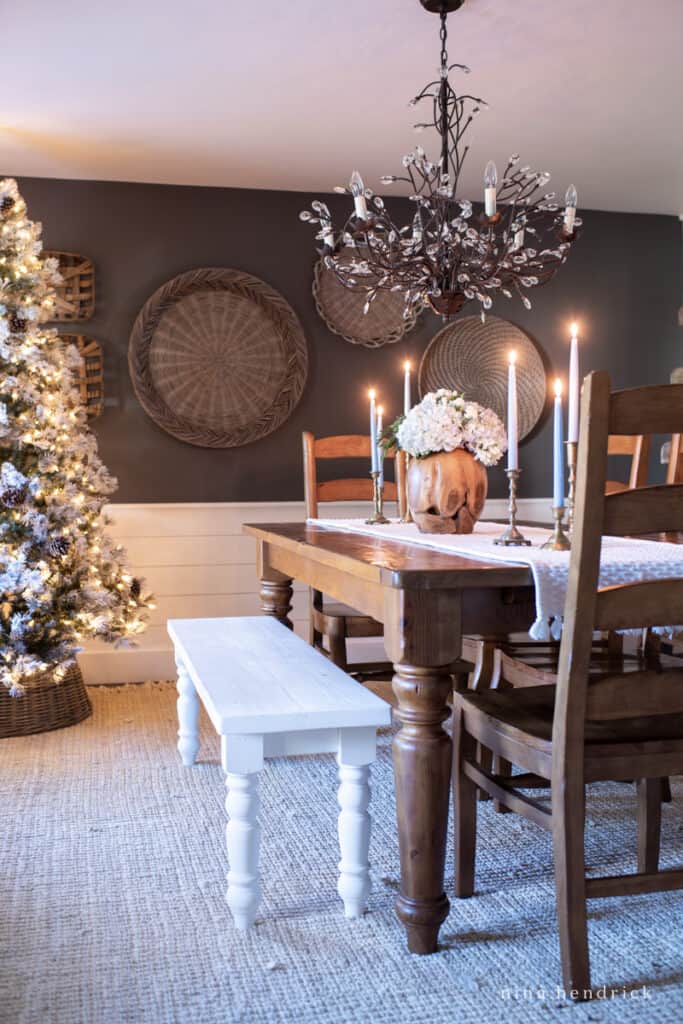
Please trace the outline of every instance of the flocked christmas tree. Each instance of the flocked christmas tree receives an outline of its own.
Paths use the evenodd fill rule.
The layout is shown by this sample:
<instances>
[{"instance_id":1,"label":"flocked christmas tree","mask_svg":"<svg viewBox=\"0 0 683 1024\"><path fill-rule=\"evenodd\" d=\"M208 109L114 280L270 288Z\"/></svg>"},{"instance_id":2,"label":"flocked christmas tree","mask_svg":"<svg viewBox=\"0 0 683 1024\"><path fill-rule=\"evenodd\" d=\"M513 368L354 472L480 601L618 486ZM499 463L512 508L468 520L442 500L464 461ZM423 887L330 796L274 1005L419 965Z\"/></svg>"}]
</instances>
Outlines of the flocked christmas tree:
<instances>
[{"instance_id":1,"label":"flocked christmas tree","mask_svg":"<svg viewBox=\"0 0 683 1024\"><path fill-rule=\"evenodd\" d=\"M15 696L48 671L57 681L64 677L85 637L97 637L119 644L143 630L148 599L141 594L141 582L128 573L123 550L106 534L103 506L117 485L98 457L96 440L88 427L76 380L80 365L79 352L43 324L51 318L55 285L60 281L55 261L41 259L40 225L27 219L26 206L13 179L0 180L0 682Z\"/></svg>"}]
</instances>

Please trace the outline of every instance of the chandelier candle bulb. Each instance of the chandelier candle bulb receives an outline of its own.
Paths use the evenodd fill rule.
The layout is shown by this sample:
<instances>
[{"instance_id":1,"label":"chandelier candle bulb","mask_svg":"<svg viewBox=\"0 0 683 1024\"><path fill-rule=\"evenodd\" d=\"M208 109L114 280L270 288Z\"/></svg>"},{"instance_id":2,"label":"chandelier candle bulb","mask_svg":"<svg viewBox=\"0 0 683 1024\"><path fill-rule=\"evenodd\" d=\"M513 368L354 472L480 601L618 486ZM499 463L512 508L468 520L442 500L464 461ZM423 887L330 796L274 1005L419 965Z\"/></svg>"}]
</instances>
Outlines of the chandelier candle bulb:
<instances>
[{"instance_id":1,"label":"chandelier candle bulb","mask_svg":"<svg viewBox=\"0 0 683 1024\"><path fill-rule=\"evenodd\" d=\"M554 467L553 508L563 508L565 502L564 489L564 461L563 438L563 418L562 383L560 379L556 379L555 383L554 416Z\"/></svg>"},{"instance_id":2,"label":"chandelier candle bulb","mask_svg":"<svg viewBox=\"0 0 683 1024\"><path fill-rule=\"evenodd\" d=\"M484 183L485 213L487 217L493 217L496 213L496 192L498 180L496 164L490 160L486 166L484 176Z\"/></svg>"},{"instance_id":3,"label":"chandelier candle bulb","mask_svg":"<svg viewBox=\"0 0 683 1024\"><path fill-rule=\"evenodd\" d=\"M569 371L568 422L567 439L569 443L577 443L579 434L579 379L578 334L578 327L577 323L572 323L571 328Z\"/></svg>"},{"instance_id":4,"label":"chandelier candle bulb","mask_svg":"<svg viewBox=\"0 0 683 1024\"><path fill-rule=\"evenodd\" d=\"M349 185L354 201L355 215L362 220L367 220L368 213L366 201L364 193L364 183L358 171L354 170L350 179Z\"/></svg>"},{"instance_id":5,"label":"chandelier candle bulb","mask_svg":"<svg viewBox=\"0 0 683 1024\"><path fill-rule=\"evenodd\" d=\"M578 199L577 190L572 183L568 188L565 195L565 202L564 225L565 232L570 235L574 232L577 205Z\"/></svg>"},{"instance_id":6,"label":"chandelier candle bulb","mask_svg":"<svg viewBox=\"0 0 683 1024\"><path fill-rule=\"evenodd\" d=\"M411 364L409 360L406 360L404 364L404 415L407 416L411 408Z\"/></svg>"},{"instance_id":7,"label":"chandelier candle bulb","mask_svg":"<svg viewBox=\"0 0 683 1024\"><path fill-rule=\"evenodd\" d=\"M371 473L379 473L377 438L377 416L375 394L375 389L370 389L369 393L370 407L370 426L371 448Z\"/></svg>"}]
</instances>

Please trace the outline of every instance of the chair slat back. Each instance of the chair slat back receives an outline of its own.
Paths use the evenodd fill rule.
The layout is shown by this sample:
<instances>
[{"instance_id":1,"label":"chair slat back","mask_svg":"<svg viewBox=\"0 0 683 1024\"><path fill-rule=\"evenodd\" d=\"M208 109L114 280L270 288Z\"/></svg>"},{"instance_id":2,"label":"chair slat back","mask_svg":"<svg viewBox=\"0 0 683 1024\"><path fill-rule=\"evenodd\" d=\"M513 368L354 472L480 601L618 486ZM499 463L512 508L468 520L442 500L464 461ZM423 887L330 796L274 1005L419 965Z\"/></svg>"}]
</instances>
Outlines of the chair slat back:
<instances>
[{"instance_id":1,"label":"chair slat back","mask_svg":"<svg viewBox=\"0 0 683 1024\"><path fill-rule=\"evenodd\" d=\"M676 484L683 483L683 446L682 442L683 434L680 433L672 435L670 446L669 459L666 480L667 484Z\"/></svg>"},{"instance_id":2,"label":"chair slat back","mask_svg":"<svg viewBox=\"0 0 683 1024\"><path fill-rule=\"evenodd\" d=\"M683 667L663 671L645 670L601 678L591 683L588 689L586 715L587 719L593 721L612 721L626 718L676 714L683 713Z\"/></svg>"},{"instance_id":3,"label":"chair slat back","mask_svg":"<svg viewBox=\"0 0 683 1024\"><path fill-rule=\"evenodd\" d=\"M683 497L683 491L679 485L668 485L664 484L610 494L605 497L603 531L605 535L623 536L653 533L675 532L683 528L681 518L681 504Z\"/></svg>"},{"instance_id":4,"label":"chair slat back","mask_svg":"<svg viewBox=\"0 0 683 1024\"><path fill-rule=\"evenodd\" d=\"M606 482L606 492L611 493L616 491L646 486L648 477L648 466L650 451L650 437L645 435L611 434L608 439L608 455L631 455L631 461L628 484L610 480Z\"/></svg>"},{"instance_id":5,"label":"chair slat back","mask_svg":"<svg viewBox=\"0 0 683 1024\"><path fill-rule=\"evenodd\" d=\"M588 684L593 631L626 629L683 624L683 578L623 584L598 590L602 534L623 535L683 531L683 485L657 486L605 495L609 434L674 433L683 431L683 385L664 385L611 393L608 374L594 372L585 379L582 391L581 424L577 465L576 504L563 635L560 649L553 743L559 773L572 761L583 764L583 740L586 717L627 718L647 714L672 714L681 702L681 673L659 673L656 685L649 673L612 674L609 686L593 691L596 682Z\"/></svg>"},{"instance_id":6,"label":"chair slat back","mask_svg":"<svg viewBox=\"0 0 683 1024\"><path fill-rule=\"evenodd\" d=\"M317 518L319 504L336 501L371 501L373 496L373 485L370 476L337 478L318 482L317 460L346 459L364 459L369 467L371 452L371 440L369 436L359 435L340 435L317 438L310 432L304 432L302 436L303 450L306 514L308 518ZM384 497L386 501L397 501L404 490L403 477L403 459L396 459L396 482L384 481ZM391 459L395 458L395 450L390 450L386 457Z\"/></svg>"},{"instance_id":7,"label":"chair slat back","mask_svg":"<svg viewBox=\"0 0 683 1024\"><path fill-rule=\"evenodd\" d=\"M625 630L645 628L661 625L683 624L683 587L678 579L666 579L626 583L603 588L597 593L595 620L594 625L596 630Z\"/></svg>"},{"instance_id":8,"label":"chair slat back","mask_svg":"<svg viewBox=\"0 0 683 1024\"><path fill-rule=\"evenodd\" d=\"M609 414L609 434L671 434L680 433L682 428L683 392L683 384L668 384L621 390L613 393L610 403Z\"/></svg>"}]
</instances>

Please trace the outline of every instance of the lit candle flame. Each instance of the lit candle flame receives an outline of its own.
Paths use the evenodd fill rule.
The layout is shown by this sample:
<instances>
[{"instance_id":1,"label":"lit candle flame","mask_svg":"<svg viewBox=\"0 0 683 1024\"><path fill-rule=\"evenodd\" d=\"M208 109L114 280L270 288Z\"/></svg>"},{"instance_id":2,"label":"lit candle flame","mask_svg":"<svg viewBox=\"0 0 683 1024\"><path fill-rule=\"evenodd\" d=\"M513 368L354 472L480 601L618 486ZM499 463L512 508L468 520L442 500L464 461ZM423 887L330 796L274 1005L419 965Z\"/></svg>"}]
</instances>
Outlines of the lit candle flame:
<instances>
[{"instance_id":1,"label":"lit candle flame","mask_svg":"<svg viewBox=\"0 0 683 1024\"><path fill-rule=\"evenodd\" d=\"M517 358L517 354L516 350L511 350L509 354L509 361L511 365L515 365Z\"/></svg>"},{"instance_id":2,"label":"lit candle flame","mask_svg":"<svg viewBox=\"0 0 683 1024\"><path fill-rule=\"evenodd\" d=\"M556 378L554 386L554 389L556 397L562 397L562 382L560 378Z\"/></svg>"},{"instance_id":3,"label":"lit candle flame","mask_svg":"<svg viewBox=\"0 0 683 1024\"><path fill-rule=\"evenodd\" d=\"M572 322L570 326L570 331L572 338L576 338L578 334L578 325L576 322Z\"/></svg>"},{"instance_id":4,"label":"lit candle flame","mask_svg":"<svg viewBox=\"0 0 683 1024\"><path fill-rule=\"evenodd\" d=\"M376 396L376 392L374 388L370 388L368 392L368 395L371 400L375 398Z\"/></svg>"},{"instance_id":5,"label":"lit candle flame","mask_svg":"<svg viewBox=\"0 0 683 1024\"><path fill-rule=\"evenodd\" d=\"M411 370L411 364L410 360L405 360L404 365L404 371L408 372L409 371Z\"/></svg>"}]
</instances>

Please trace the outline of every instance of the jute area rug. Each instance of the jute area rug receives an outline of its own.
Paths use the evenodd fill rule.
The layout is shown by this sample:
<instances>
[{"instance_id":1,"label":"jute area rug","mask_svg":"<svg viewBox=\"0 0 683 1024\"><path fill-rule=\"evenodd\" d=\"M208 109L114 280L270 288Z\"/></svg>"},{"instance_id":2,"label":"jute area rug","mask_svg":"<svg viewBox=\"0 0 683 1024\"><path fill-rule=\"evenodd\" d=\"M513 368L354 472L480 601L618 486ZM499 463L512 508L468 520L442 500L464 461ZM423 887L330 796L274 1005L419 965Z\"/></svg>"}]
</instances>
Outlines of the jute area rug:
<instances>
[{"instance_id":1,"label":"jute area rug","mask_svg":"<svg viewBox=\"0 0 683 1024\"><path fill-rule=\"evenodd\" d=\"M169 683L91 689L95 716L75 728L28 738L0 741L0 888L0 1020L17 1024L222 1024L229 1022L472 1022L678 1022L683 1020L683 896L675 893L591 903L590 934L594 983L614 989L612 998L572 1007L561 994L550 838L534 826L481 804L477 896L453 903L438 954L423 959L409 955L392 907L399 878L389 736L382 736L379 761L373 770L373 892L368 913L360 922L345 921L336 892L336 767L330 755L270 762L262 777L262 910L259 924L246 936L235 931L225 904L224 789L215 736L204 721L201 763L189 770L181 768L175 749L175 691ZM587 854L591 874L635 868L634 787L609 784L592 788L588 805ZM670 867L683 858L683 785L674 782L674 803L665 807L663 864ZM447 891L452 888L452 863L448 860Z\"/></svg>"}]
</instances>

